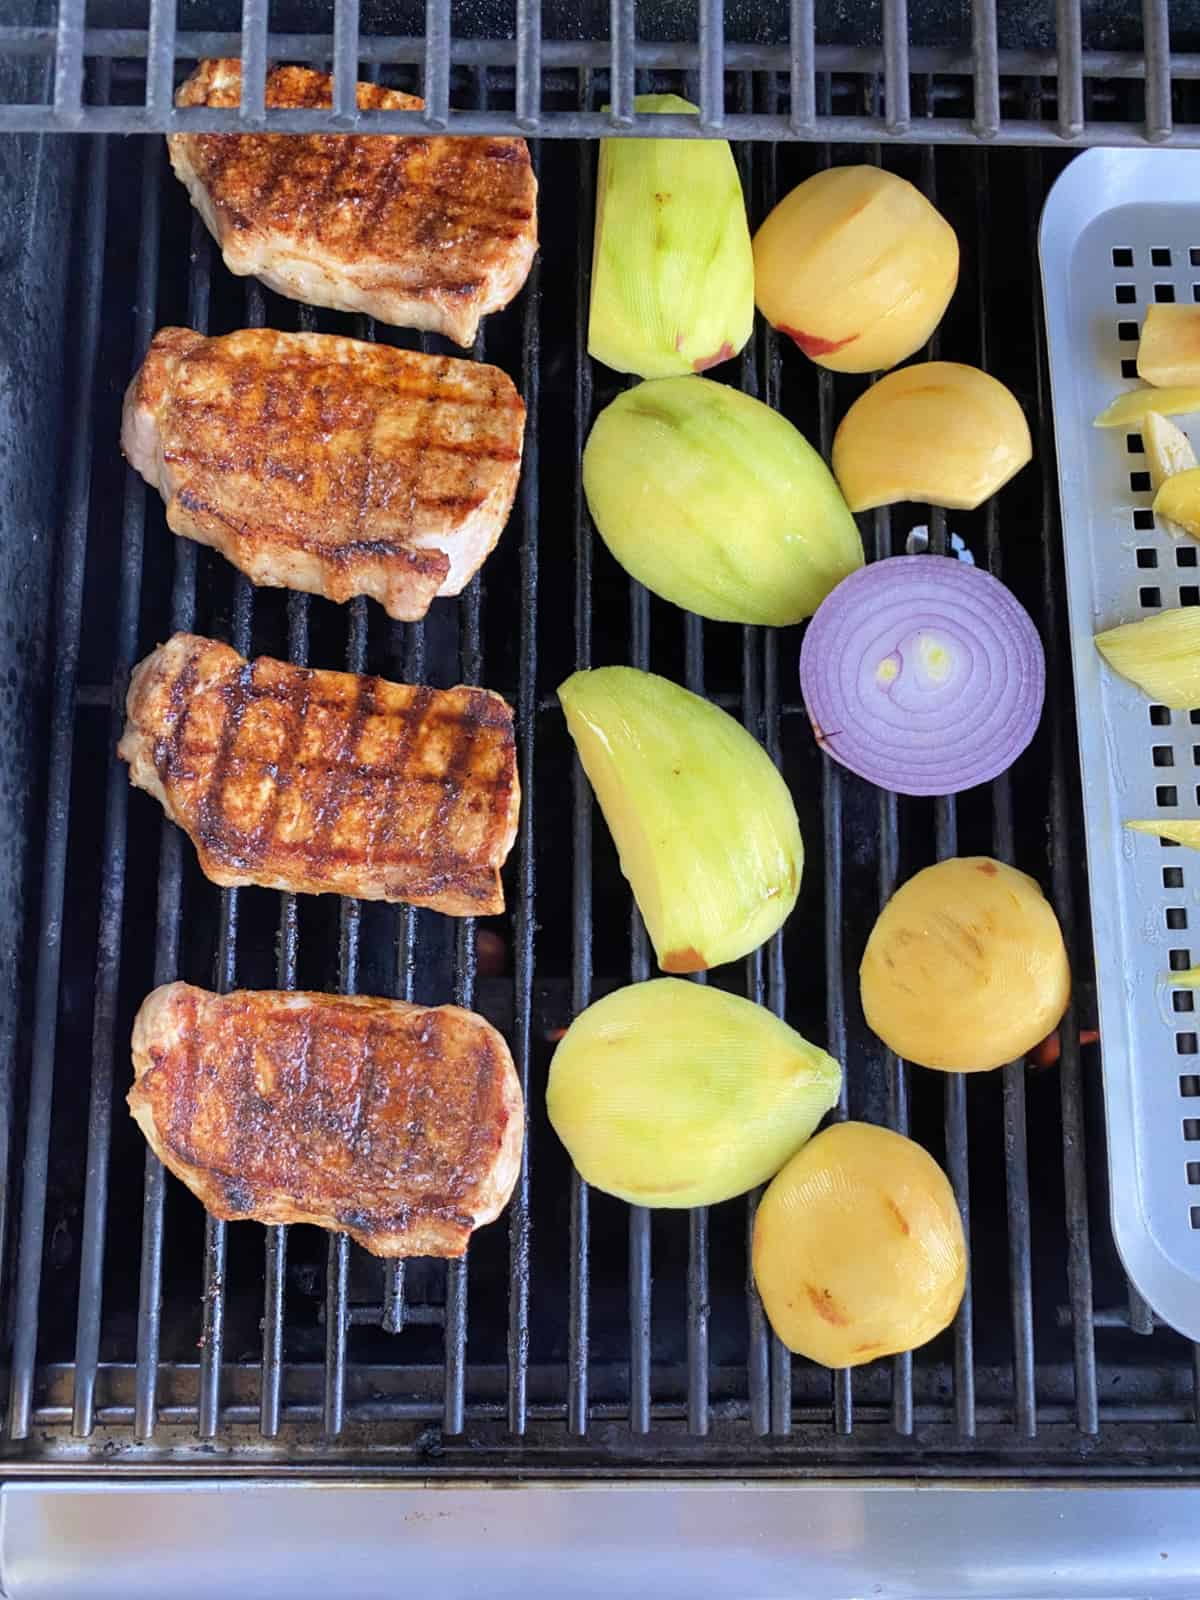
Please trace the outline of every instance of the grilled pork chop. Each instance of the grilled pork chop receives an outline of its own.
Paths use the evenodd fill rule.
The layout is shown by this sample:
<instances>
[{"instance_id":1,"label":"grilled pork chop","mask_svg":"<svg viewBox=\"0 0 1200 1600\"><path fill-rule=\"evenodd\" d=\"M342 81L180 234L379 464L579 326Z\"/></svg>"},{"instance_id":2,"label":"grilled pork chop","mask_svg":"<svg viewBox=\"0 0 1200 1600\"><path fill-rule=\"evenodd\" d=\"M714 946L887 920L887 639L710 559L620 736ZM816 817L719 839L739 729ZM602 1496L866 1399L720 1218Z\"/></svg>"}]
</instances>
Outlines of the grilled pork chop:
<instances>
[{"instance_id":1,"label":"grilled pork chop","mask_svg":"<svg viewBox=\"0 0 1200 1600\"><path fill-rule=\"evenodd\" d=\"M520 1169L524 1101L506 1042L482 1017L451 1005L430 1009L397 1001L297 992L237 992L222 996L178 982L153 990L139 1009L131 1038L135 1081L128 1095L130 1110L156 1155L218 1218L276 1223L303 1222L345 1232L377 1256L462 1256L473 1228L494 1220L507 1202Z\"/></svg>"},{"instance_id":2,"label":"grilled pork chop","mask_svg":"<svg viewBox=\"0 0 1200 1600\"><path fill-rule=\"evenodd\" d=\"M493 549L510 511L520 469L525 409L510 379L496 367L325 335L250 329L211 339L182 327L160 329L125 396L121 444L130 463L164 496L168 525L177 533L214 547L256 583L302 590L342 602L360 594L374 596L396 620L420 620L436 595L457 595Z\"/></svg>"},{"instance_id":3,"label":"grilled pork chop","mask_svg":"<svg viewBox=\"0 0 1200 1600\"><path fill-rule=\"evenodd\" d=\"M494 914L504 909L500 870L516 835L519 794L511 710L497 694L465 686L443 691L347 673L305 669L265 657L249 662L224 643L179 633L136 666L127 696L127 721L118 752L130 765L131 782L155 796L195 843L204 875L220 886L258 885L288 891L409 902L453 915Z\"/></svg>"},{"instance_id":4,"label":"grilled pork chop","mask_svg":"<svg viewBox=\"0 0 1200 1600\"><path fill-rule=\"evenodd\" d=\"M524 284L537 248L536 185L526 144L519 138L356 135L183 134L168 137L171 163L235 274L256 276L280 293L315 305L369 314L389 323L442 333L464 346L472 344L481 316L507 305ZM240 103L241 65L235 58L202 61L176 94L178 106L236 107ZM266 76L266 106L320 108L332 105L332 78L296 66L279 66ZM420 110L423 100L361 81L356 92L360 109Z\"/></svg>"}]
</instances>

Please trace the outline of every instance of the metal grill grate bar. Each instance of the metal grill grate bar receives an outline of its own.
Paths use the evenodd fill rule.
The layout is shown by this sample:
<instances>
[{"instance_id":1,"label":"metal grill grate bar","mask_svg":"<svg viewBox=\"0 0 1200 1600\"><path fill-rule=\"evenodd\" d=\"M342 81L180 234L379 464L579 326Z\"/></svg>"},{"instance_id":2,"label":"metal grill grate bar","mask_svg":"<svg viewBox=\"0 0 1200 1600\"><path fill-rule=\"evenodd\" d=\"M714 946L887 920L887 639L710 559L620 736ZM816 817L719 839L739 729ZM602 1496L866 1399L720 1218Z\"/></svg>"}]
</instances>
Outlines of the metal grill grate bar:
<instances>
[{"instance_id":1,"label":"metal grill grate bar","mask_svg":"<svg viewBox=\"0 0 1200 1600\"><path fill-rule=\"evenodd\" d=\"M1074 1353L1077 1422L1081 1432L1092 1436L1100 1430L1089 1217L1086 1133L1076 1005L1073 998L1060 1025L1061 1052L1059 1065L1067 1235L1067 1266ZM1050 555L1058 540L1054 445L1045 355L1042 299L1035 282L1031 305L1037 405L1036 458L1040 468L1041 532L1045 558L1042 588L1042 632L1048 682L1063 681L1069 670L1063 657L1056 557ZM1052 842L1070 837L1066 765L1067 733L1060 696L1049 696L1048 714L1051 756L1049 820L1051 896L1073 967L1077 965L1080 949L1069 863L1065 852ZM1027 158L1029 227L1036 227L1044 185L1040 157L1031 153Z\"/></svg>"},{"instance_id":2,"label":"metal grill grate bar","mask_svg":"<svg viewBox=\"0 0 1200 1600\"><path fill-rule=\"evenodd\" d=\"M267 33L269 17L269 0L243 0L240 55L242 60L241 96L238 117L243 125L259 126L264 120L265 96L265 79L267 67Z\"/></svg>"},{"instance_id":3,"label":"metal grill grate bar","mask_svg":"<svg viewBox=\"0 0 1200 1600\"><path fill-rule=\"evenodd\" d=\"M1033 1315L1033 1286L1025 1077L1025 1062L1016 1060L1003 1068L1003 1115L1009 1284L1013 1339L1014 1422L1020 1436L1032 1439L1037 1433ZM982 182L976 186L976 248L978 267L976 306L979 328L979 364L983 370L991 370L987 312L990 289L990 170L985 157ZM993 846L997 858L1009 864L1016 863L1011 776L1006 773L994 781L991 792L994 817ZM985 534L988 570L1003 581L1004 569L998 505L992 498L985 509Z\"/></svg>"},{"instance_id":4,"label":"metal grill grate bar","mask_svg":"<svg viewBox=\"0 0 1200 1600\"><path fill-rule=\"evenodd\" d=\"M347 1349L350 1321L348 1304L350 1241L345 1233L332 1233L327 1242L325 1317L324 1433L335 1439L344 1427ZM340 908L338 988L343 995L357 994L360 947L361 909L359 901L343 897ZM366 668L367 618L365 598L359 597L350 602L345 671L361 675Z\"/></svg>"},{"instance_id":5,"label":"metal grill grate bar","mask_svg":"<svg viewBox=\"0 0 1200 1600\"><path fill-rule=\"evenodd\" d=\"M625 126L631 123L634 115L635 81L636 17L634 0L612 0L610 11L610 45L611 49L610 92L612 122L618 126ZM589 104L585 96L584 109Z\"/></svg>"},{"instance_id":6,"label":"metal grill grate bar","mask_svg":"<svg viewBox=\"0 0 1200 1600\"><path fill-rule=\"evenodd\" d=\"M176 0L160 0L151 7L147 45L146 96L147 110L154 116L168 115L173 102L175 61L177 36Z\"/></svg>"},{"instance_id":7,"label":"metal grill grate bar","mask_svg":"<svg viewBox=\"0 0 1200 1600\"><path fill-rule=\"evenodd\" d=\"M201 1377L198 1430L201 1439L214 1438L219 1427L226 1296L227 1223L206 1212L203 1272L201 1333ZM220 890L221 911L218 936L216 989L219 994L228 994L237 988L237 956L240 890L233 887ZM241 656L250 656L253 589L248 579L238 572L233 579L233 606L230 644ZM263 293L257 282L250 282L247 291L247 324L252 327L264 326Z\"/></svg>"},{"instance_id":8,"label":"metal grill grate bar","mask_svg":"<svg viewBox=\"0 0 1200 1600\"><path fill-rule=\"evenodd\" d=\"M443 1430L449 1434L462 1433L465 1423L465 1399L468 1286L468 1256L446 1262L445 1377L443 1408ZM460 604L460 672L465 683L478 684L482 668L481 629L481 577L473 579ZM459 919L456 930L455 1003L468 1009L474 1005L477 966L476 923L474 918ZM473 354L476 360L485 359L485 332L477 334ZM522 812L527 803L522 797Z\"/></svg>"},{"instance_id":9,"label":"metal grill grate bar","mask_svg":"<svg viewBox=\"0 0 1200 1600\"><path fill-rule=\"evenodd\" d=\"M56 643L50 703L48 786L37 970L35 979L33 1032L17 1262L13 1298L14 1322L8 1429L11 1439L26 1439L31 1423L41 1280L66 881L75 716L75 700L89 516L93 436L90 420L98 356L107 215L108 152L104 140L95 140L87 152L83 223L81 317L77 379L78 404L73 419L74 441L65 494L60 563L57 577L54 636Z\"/></svg>"},{"instance_id":10,"label":"metal grill grate bar","mask_svg":"<svg viewBox=\"0 0 1200 1600\"><path fill-rule=\"evenodd\" d=\"M84 60L115 58L134 62L149 57L155 24L168 21L156 15L162 0L154 0L149 28L87 28L82 34ZM830 44L813 42L811 52L815 72L869 76L884 70L884 56L881 44ZM542 39L542 70L552 72L610 68L612 41ZM426 58L427 32L417 35L359 34L358 53L361 64L420 66ZM723 49L725 71L790 74L793 44L751 43L726 38ZM516 39L453 37L450 46L450 65L510 72L518 56ZM271 31L265 35L268 59L328 65L334 54L334 33ZM910 45L911 76L971 77L977 66L973 39L971 47ZM1144 52L1082 48L1079 54L1081 75L1088 80L1142 80L1148 75ZM694 71L701 65L698 41L641 39L634 45L634 64L638 69ZM175 32L175 62L181 65L216 56L238 56L243 48L242 32L182 29ZM0 57L54 59L59 36L57 27L0 24ZM1001 77L1055 80L1058 57L1052 48L1004 48L997 56ZM1172 51L1168 63L1173 81L1186 82L1200 78L1200 52ZM628 0L610 0L610 5L628 6ZM428 0L444 14L442 0ZM877 137L886 126L880 116ZM135 106L110 110L141 110Z\"/></svg>"},{"instance_id":11,"label":"metal grill grate bar","mask_svg":"<svg viewBox=\"0 0 1200 1600\"><path fill-rule=\"evenodd\" d=\"M78 121L82 112L85 0L59 0L55 42L54 110L69 124Z\"/></svg>"},{"instance_id":12,"label":"metal grill grate bar","mask_svg":"<svg viewBox=\"0 0 1200 1600\"><path fill-rule=\"evenodd\" d=\"M783 1435L790 1434L792 1425L792 1356L779 1338L772 1331L769 1335L769 1412L770 1432ZM778 670L778 639L772 631L768 639L764 655L763 730L766 750L777 767L783 767L782 722ZM766 955L766 1004L780 1018L786 1017L786 985L783 934L781 930L768 941ZM779 406L781 377L777 339L773 332L765 334L767 354L767 385L763 399L774 408Z\"/></svg>"},{"instance_id":13,"label":"metal grill grate bar","mask_svg":"<svg viewBox=\"0 0 1200 1600\"><path fill-rule=\"evenodd\" d=\"M402 905L395 908L396 946L396 983L398 997L412 1003L415 998L415 970L417 914L414 906ZM423 683L426 675L426 652L425 623L419 622L406 625L392 624L393 656L402 662L401 677L407 683ZM387 1262L385 1270L384 1329L392 1334L402 1332L406 1320L405 1263L403 1259ZM374 325L370 324L367 330L369 337L374 335Z\"/></svg>"},{"instance_id":14,"label":"metal grill grate bar","mask_svg":"<svg viewBox=\"0 0 1200 1600\"><path fill-rule=\"evenodd\" d=\"M164 1236L165 1170L152 1151L147 1150L145 1161L136 1361L134 1434L137 1440L151 1439L156 1428ZM161 823L154 976L155 986L173 981L179 972L183 861L181 832L164 816ZM191 219L188 313L189 326L206 333L209 324L212 242L198 213ZM171 606L171 632L189 630L195 621L197 546L187 539L174 540L174 576Z\"/></svg>"},{"instance_id":15,"label":"metal grill grate bar","mask_svg":"<svg viewBox=\"0 0 1200 1600\"><path fill-rule=\"evenodd\" d=\"M972 0L972 47L974 70L974 127L980 139L993 139L1000 132L1001 120L996 0Z\"/></svg>"},{"instance_id":16,"label":"metal grill grate bar","mask_svg":"<svg viewBox=\"0 0 1200 1600\"><path fill-rule=\"evenodd\" d=\"M1057 0L1057 53L1058 129L1063 138L1074 138L1082 133L1085 125L1084 111L1081 36L1081 0Z\"/></svg>"},{"instance_id":17,"label":"metal grill grate bar","mask_svg":"<svg viewBox=\"0 0 1200 1600\"><path fill-rule=\"evenodd\" d=\"M426 38L425 43L423 93L426 102L425 119L431 129L441 129L447 126L449 113L450 65L451 40L450 31L450 8L438 0L426 0Z\"/></svg>"},{"instance_id":18,"label":"metal grill grate bar","mask_svg":"<svg viewBox=\"0 0 1200 1600\"><path fill-rule=\"evenodd\" d=\"M541 82L542 60L541 19L540 0L517 0L517 40L515 101L517 121L521 128L532 132L538 130L541 116Z\"/></svg>"},{"instance_id":19,"label":"metal grill grate bar","mask_svg":"<svg viewBox=\"0 0 1200 1600\"><path fill-rule=\"evenodd\" d=\"M689 1433L702 1436L709 1432L709 1310L708 1209L699 1206L689 1212L686 1321L687 1325L687 1412ZM684 620L685 684L690 691L701 696L705 695L703 621L698 615L687 613ZM707 983L707 972L693 974L693 982Z\"/></svg>"},{"instance_id":20,"label":"metal grill grate bar","mask_svg":"<svg viewBox=\"0 0 1200 1600\"><path fill-rule=\"evenodd\" d=\"M589 1303L589 1191L572 1166L570 1204L570 1262L567 1371L567 1426L573 1436L586 1433L588 1409ZM577 753L572 753L572 899L571 1012L576 1017L592 1002L592 879L593 795ZM580 144L577 154L579 203L576 232L575 371L574 396L574 458L581 459L592 411L592 366L587 352L595 157L590 147ZM573 475L573 519L575 538L574 612L574 665L578 671L592 666L592 607L593 535L579 471ZM580 96L584 108L590 103L591 74L581 73ZM632 105L632 77L629 86Z\"/></svg>"},{"instance_id":21,"label":"metal grill grate bar","mask_svg":"<svg viewBox=\"0 0 1200 1600\"><path fill-rule=\"evenodd\" d=\"M128 771L115 752L123 725L125 692L136 654L147 488L140 475L129 465L125 475L119 588L115 628L97 963L93 1020L92 1065L76 1340L72 1432L85 1437L93 1431L94 1395L100 1343L116 1022L128 847ZM134 361L142 360L153 334L157 293L163 148L157 139L145 145L141 197L141 229L134 322Z\"/></svg>"},{"instance_id":22,"label":"metal grill grate bar","mask_svg":"<svg viewBox=\"0 0 1200 1600\"><path fill-rule=\"evenodd\" d=\"M358 50L359 30L359 0L335 0L333 64L333 108L335 120L344 126L352 125L357 115Z\"/></svg>"},{"instance_id":23,"label":"metal grill grate bar","mask_svg":"<svg viewBox=\"0 0 1200 1600\"><path fill-rule=\"evenodd\" d=\"M890 134L904 133L909 126L911 117L910 102L907 0L883 0L883 46L884 50L886 126Z\"/></svg>"},{"instance_id":24,"label":"metal grill grate bar","mask_svg":"<svg viewBox=\"0 0 1200 1600\"><path fill-rule=\"evenodd\" d=\"M628 1283L630 1310L629 1422L632 1433L647 1434L651 1424L651 1289L652 1216L646 1207L630 1206L628 1227L629 1237ZM642 585L631 579L629 584L630 644L631 665L646 671L650 665L650 620L649 593ZM646 981L651 975L647 933L635 900L630 901L630 978L633 983Z\"/></svg>"},{"instance_id":25,"label":"metal grill grate bar","mask_svg":"<svg viewBox=\"0 0 1200 1600\"><path fill-rule=\"evenodd\" d=\"M1145 101L1146 105L1146 138L1155 144L1169 138L1172 127L1172 110L1168 0L1143 0L1143 26L1146 73Z\"/></svg>"},{"instance_id":26,"label":"metal grill grate bar","mask_svg":"<svg viewBox=\"0 0 1200 1600\"><path fill-rule=\"evenodd\" d=\"M263 1342L260 1413L260 1430L265 1437L274 1438L279 1432L283 1361L287 1227L282 1225L268 1225L265 1230ZM277 986L282 990L295 990L298 983L299 940L298 896L286 892L280 896L277 974ZM295 592L288 595L288 660L297 665L307 666L309 655L309 595ZM301 330L312 315L303 307L300 323Z\"/></svg>"},{"instance_id":27,"label":"metal grill grate bar","mask_svg":"<svg viewBox=\"0 0 1200 1600\"><path fill-rule=\"evenodd\" d=\"M793 132L801 136L810 135L816 120L815 49L815 27L814 0L791 0L789 17L790 59L790 92L791 102L790 125Z\"/></svg>"},{"instance_id":28,"label":"metal grill grate bar","mask_svg":"<svg viewBox=\"0 0 1200 1600\"><path fill-rule=\"evenodd\" d=\"M536 918L535 883L535 773L537 685L537 628L539 573L539 485L541 269L536 263L524 290L522 338L522 389L526 407L526 437L521 482L520 629L516 729L522 796L517 843L518 857L514 936L515 1061L525 1102L526 1131L520 1172L510 1208L509 1227L510 1270L508 1312L508 1422L513 1434L525 1433L529 1347L530 1250L531 1245L529 1115ZM471 663L477 678L482 666L477 658Z\"/></svg>"},{"instance_id":29,"label":"metal grill grate bar","mask_svg":"<svg viewBox=\"0 0 1200 1600\"><path fill-rule=\"evenodd\" d=\"M944 1122L947 1168L961 1215L968 1244L968 1269L964 1295L954 1323L955 1355L954 1361L956 1421L959 1433L970 1439L976 1433L973 1304L970 1264L970 1205L967 1108L964 1076L952 1073L947 1075L944 1091ZM958 854L957 804L953 797L939 797L934 804L935 847L937 859L941 860ZM937 556L950 554L945 510L931 505L928 509L929 551ZM937 206L936 166L932 150L923 152L921 186L928 199ZM940 332L936 329L929 343L930 359L937 359L940 352ZM927 101L925 112L931 114L933 105Z\"/></svg>"},{"instance_id":30,"label":"metal grill grate bar","mask_svg":"<svg viewBox=\"0 0 1200 1600\"><path fill-rule=\"evenodd\" d=\"M699 0L699 83L700 129L711 134L723 129L725 118L724 72L724 0Z\"/></svg>"}]
</instances>

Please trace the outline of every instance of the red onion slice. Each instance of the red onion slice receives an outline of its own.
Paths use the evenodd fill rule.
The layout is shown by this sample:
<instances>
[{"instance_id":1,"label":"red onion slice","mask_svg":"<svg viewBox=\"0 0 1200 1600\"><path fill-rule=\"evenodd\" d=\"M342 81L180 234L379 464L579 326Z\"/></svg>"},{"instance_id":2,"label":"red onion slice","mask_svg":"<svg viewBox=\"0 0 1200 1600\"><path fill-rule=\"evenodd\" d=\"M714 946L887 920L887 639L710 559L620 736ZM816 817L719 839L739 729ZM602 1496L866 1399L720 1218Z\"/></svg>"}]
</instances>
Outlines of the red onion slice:
<instances>
[{"instance_id":1,"label":"red onion slice","mask_svg":"<svg viewBox=\"0 0 1200 1600\"><path fill-rule=\"evenodd\" d=\"M803 698L819 744L848 769L889 791L916 796L953 794L985 782L1004 772L1031 741L1043 709L1045 669L1042 645L1029 615L1005 586L985 571L946 557L922 555L887 558L853 572L828 595L810 621L801 649L800 675Z\"/></svg>"}]
</instances>

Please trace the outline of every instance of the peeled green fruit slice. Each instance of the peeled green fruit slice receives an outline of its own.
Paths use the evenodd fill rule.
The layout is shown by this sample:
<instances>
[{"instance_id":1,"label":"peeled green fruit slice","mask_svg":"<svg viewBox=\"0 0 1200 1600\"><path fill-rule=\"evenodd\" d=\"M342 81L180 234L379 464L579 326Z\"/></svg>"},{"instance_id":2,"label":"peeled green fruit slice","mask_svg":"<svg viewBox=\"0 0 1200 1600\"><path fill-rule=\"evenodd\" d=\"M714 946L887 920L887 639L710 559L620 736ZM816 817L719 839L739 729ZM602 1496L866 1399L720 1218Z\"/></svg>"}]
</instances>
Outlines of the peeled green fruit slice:
<instances>
[{"instance_id":1,"label":"peeled green fruit slice","mask_svg":"<svg viewBox=\"0 0 1200 1600\"><path fill-rule=\"evenodd\" d=\"M793 425L766 405L721 383L692 377L656 379L623 392L597 418L583 454L583 486L596 527L618 562L652 591L686 609L715 620L781 626L808 618L837 584L864 563L861 537L833 477L820 457Z\"/></svg>"},{"instance_id":2,"label":"peeled green fruit slice","mask_svg":"<svg viewBox=\"0 0 1200 1600\"><path fill-rule=\"evenodd\" d=\"M567 725L613 837L661 967L675 973L703 970L748 954L778 930L796 903L803 862L803 844L791 794L770 758L745 729L726 712L664 678L625 666L574 673L558 690Z\"/></svg>"},{"instance_id":3,"label":"peeled green fruit slice","mask_svg":"<svg viewBox=\"0 0 1200 1600\"><path fill-rule=\"evenodd\" d=\"M627 987L596 1002L574 1021L553 1056L547 1092L548 1117L582 1177L592 1185L635 1205L676 1208L719 1203L766 1181L804 1144L839 1095L842 1074L838 1062L757 1004L714 988L667 978Z\"/></svg>"},{"instance_id":4,"label":"peeled green fruit slice","mask_svg":"<svg viewBox=\"0 0 1200 1600\"><path fill-rule=\"evenodd\" d=\"M1200 708L1200 608L1179 606L1162 611L1135 622L1121 625L1095 635L1095 644L1112 669L1136 685L1151 701L1176 709Z\"/></svg>"},{"instance_id":5,"label":"peeled green fruit slice","mask_svg":"<svg viewBox=\"0 0 1200 1600\"><path fill-rule=\"evenodd\" d=\"M600 141L588 344L589 354L615 370L650 378L702 371L736 355L750 338L754 308L754 265L744 199L730 145L724 140L613 138ZM642 95L634 101L638 113L695 113L698 107L674 95Z\"/></svg>"},{"instance_id":6,"label":"peeled green fruit slice","mask_svg":"<svg viewBox=\"0 0 1200 1600\"><path fill-rule=\"evenodd\" d=\"M1200 412L1200 387L1184 386L1164 388L1146 387L1124 393L1115 398L1106 409L1095 418L1093 425L1100 428L1139 426L1150 412L1165 416Z\"/></svg>"}]
</instances>

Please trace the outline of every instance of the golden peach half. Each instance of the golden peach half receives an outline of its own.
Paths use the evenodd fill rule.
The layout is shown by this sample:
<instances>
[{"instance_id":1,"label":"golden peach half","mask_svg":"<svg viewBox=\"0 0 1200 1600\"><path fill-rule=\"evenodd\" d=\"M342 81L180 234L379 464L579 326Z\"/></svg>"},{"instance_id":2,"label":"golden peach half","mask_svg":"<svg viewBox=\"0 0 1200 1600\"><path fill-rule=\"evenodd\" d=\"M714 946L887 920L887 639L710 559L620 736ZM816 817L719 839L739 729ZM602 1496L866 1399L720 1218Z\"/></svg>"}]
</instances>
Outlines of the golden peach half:
<instances>
[{"instance_id":1,"label":"golden peach half","mask_svg":"<svg viewBox=\"0 0 1200 1600\"><path fill-rule=\"evenodd\" d=\"M752 1254L754 1279L773 1330L789 1350L830 1367L853 1366L925 1344L951 1323L963 1296L966 1274L966 1246L961 1218L951 1185L940 1167L922 1146L884 1127L850 1121L834 1124L808 1141L769 1185L756 1213Z\"/></svg>"},{"instance_id":2,"label":"golden peach half","mask_svg":"<svg viewBox=\"0 0 1200 1600\"><path fill-rule=\"evenodd\" d=\"M819 365L840 372L867 372L891 368L924 346L941 319L957 284L960 251L954 230L919 190L902 178L874 166L838 166L816 174L791 191L769 214L754 237L755 300L766 319Z\"/></svg>"},{"instance_id":3,"label":"golden peach half","mask_svg":"<svg viewBox=\"0 0 1200 1600\"><path fill-rule=\"evenodd\" d=\"M995 378L976 368L949 362L930 362L905 367L880 379L852 405L835 434L832 457L833 470L850 510L855 513L902 501L917 501L952 509L974 509L1006 483L1032 458L1032 440L1022 409L1010 391Z\"/></svg>"}]
</instances>

